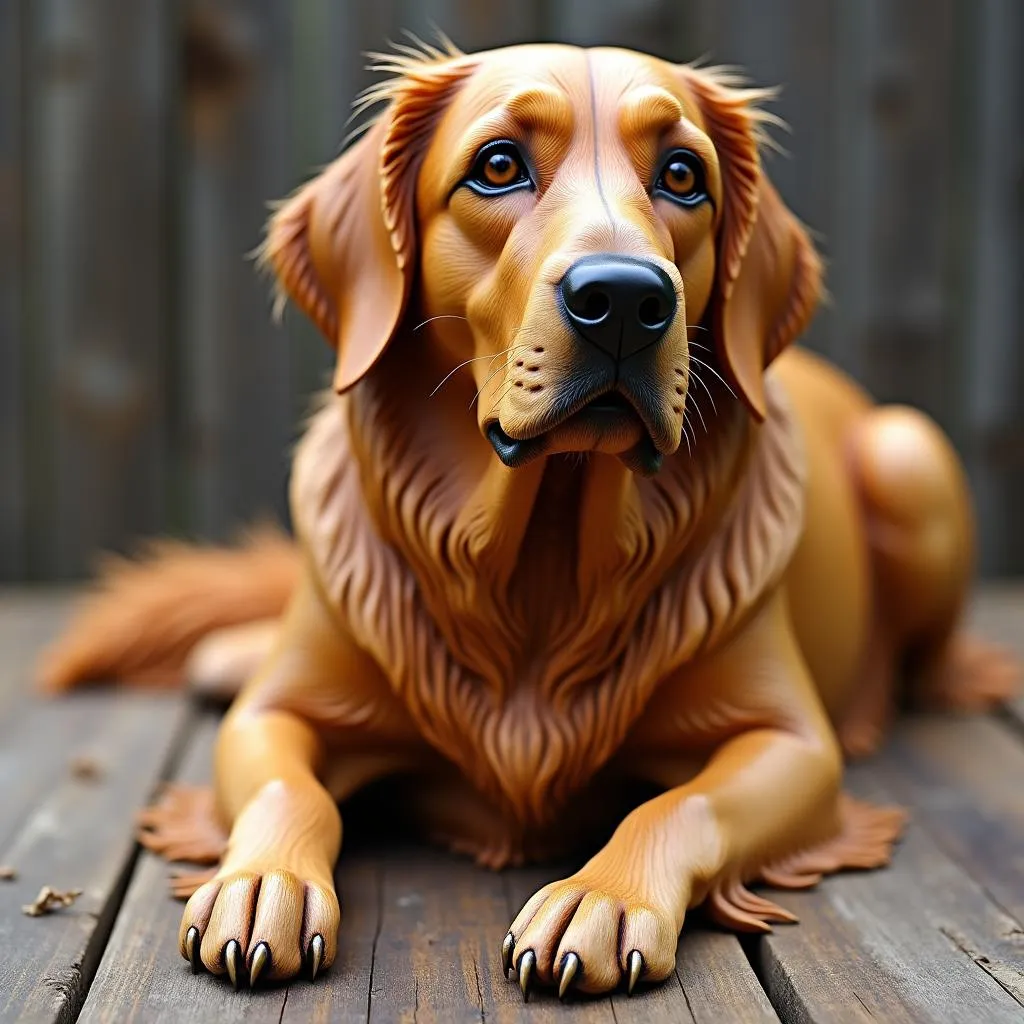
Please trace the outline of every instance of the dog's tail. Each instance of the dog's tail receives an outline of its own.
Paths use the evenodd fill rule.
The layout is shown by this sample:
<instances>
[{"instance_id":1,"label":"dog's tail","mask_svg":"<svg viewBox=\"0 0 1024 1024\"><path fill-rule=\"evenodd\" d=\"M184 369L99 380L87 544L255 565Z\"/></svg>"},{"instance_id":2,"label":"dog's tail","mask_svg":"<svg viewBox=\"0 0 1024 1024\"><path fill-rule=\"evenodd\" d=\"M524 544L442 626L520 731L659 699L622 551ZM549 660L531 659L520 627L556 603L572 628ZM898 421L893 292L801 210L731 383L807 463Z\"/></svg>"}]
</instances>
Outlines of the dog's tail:
<instances>
[{"instance_id":1,"label":"dog's tail","mask_svg":"<svg viewBox=\"0 0 1024 1024\"><path fill-rule=\"evenodd\" d=\"M276 624L298 581L301 554L294 542L276 529L262 528L254 531L235 548L207 548L166 541L156 542L139 561L111 557L102 566L96 589L83 600L65 631L43 655L36 671L40 687L57 693L84 682L122 681L140 685L169 686L188 680L206 683L208 689L236 689L273 641Z\"/></svg>"}]
</instances>

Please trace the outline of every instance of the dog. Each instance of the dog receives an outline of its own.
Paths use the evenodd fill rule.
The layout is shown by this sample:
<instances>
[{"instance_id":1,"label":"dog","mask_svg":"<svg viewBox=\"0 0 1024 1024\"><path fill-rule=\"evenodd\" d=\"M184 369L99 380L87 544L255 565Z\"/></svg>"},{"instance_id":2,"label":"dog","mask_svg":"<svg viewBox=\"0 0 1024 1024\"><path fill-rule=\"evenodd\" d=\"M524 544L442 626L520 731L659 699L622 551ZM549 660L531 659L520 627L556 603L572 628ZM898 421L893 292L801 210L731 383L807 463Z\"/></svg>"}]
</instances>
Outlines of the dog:
<instances>
[{"instance_id":1,"label":"dog","mask_svg":"<svg viewBox=\"0 0 1024 1024\"><path fill-rule=\"evenodd\" d=\"M887 864L904 815L843 794L843 759L875 749L902 696L944 707L984 707L1012 691L1015 668L1002 654L957 630L974 560L972 514L962 469L938 427L911 408L879 407L834 368L791 345L809 324L822 290L822 265L808 235L762 170L770 96L718 70L677 64L621 49L532 44L474 54L430 46L380 59L386 79L365 98L385 109L344 153L273 213L262 255L282 289L338 350L333 391L322 399L295 454L291 494L296 541L262 534L236 552L206 552L167 546L146 563L116 565L41 667L51 690L99 677L164 680L186 674L239 692L218 733L215 795L178 787L142 817L142 842L172 859L213 862L210 872L180 878L182 956L237 985L318 974L335 960L340 909L332 877L343 838L339 804L383 777L405 779L392 813L491 868L565 854L603 833L611 836L577 872L540 889L512 922L500 952L522 987L597 994L670 976L685 915L701 903L718 923L756 932L794 917L749 885L811 886L827 872Z\"/></svg>"}]
</instances>

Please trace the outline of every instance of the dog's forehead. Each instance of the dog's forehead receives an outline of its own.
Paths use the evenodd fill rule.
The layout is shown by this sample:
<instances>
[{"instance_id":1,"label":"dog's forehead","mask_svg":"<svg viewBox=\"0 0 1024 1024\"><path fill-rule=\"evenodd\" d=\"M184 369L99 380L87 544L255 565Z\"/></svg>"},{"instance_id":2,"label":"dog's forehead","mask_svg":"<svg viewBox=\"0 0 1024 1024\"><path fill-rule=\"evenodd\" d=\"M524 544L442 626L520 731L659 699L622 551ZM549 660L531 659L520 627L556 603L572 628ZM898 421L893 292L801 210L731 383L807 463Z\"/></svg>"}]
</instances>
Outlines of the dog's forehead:
<instances>
[{"instance_id":1,"label":"dog's forehead","mask_svg":"<svg viewBox=\"0 0 1024 1024\"><path fill-rule=\"evenodd\" d=\"M610 47L584 48L555 44L532 44L504 48L475 55L476 68L458 102L460 116L480 116L506 102L509 97L535 86L553 88L564 95L582 118L612 113L633 94L646 87L662 89L678 100L686 116L700 128L704 127L700 109L676 67L658 58L635 51Z\"/></svg>"}]
</instances>

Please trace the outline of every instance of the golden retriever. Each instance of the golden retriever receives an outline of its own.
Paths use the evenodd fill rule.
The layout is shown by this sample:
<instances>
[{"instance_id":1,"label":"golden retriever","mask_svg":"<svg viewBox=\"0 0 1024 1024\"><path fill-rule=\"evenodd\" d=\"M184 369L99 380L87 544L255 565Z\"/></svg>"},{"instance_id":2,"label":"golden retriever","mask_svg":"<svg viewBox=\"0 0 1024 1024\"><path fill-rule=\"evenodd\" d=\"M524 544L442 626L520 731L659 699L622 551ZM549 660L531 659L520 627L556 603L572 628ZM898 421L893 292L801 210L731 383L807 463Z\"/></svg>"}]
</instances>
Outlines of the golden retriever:
<instances>
[{"instance_id":1,"label":"golden retriever","mask_svg":"<svg viewBox=\"0 0 1024 1024\"><path fill-rule=\"evenodd\" d=\"M337 348L335 390L319 407L295 456L291 498L298 543L266 538L233 554L166 550L150 563L118 569L44 665L44 680L55 689L88 677L180 674L249 679L223 723L216 751L216 799L177 788L144 817L144 842L169 856L219 861L209 874L183 879L182 955L236 985L317 973L335 960L340 910L333 879L343 833L338 803L384 775L406 778L400 812L437 839L494 867L559 854L607 828L611 838L574 874L543 887L512 922L501 953L521 984L595 993L669 976L686 911L703 902L722 924L758 931L792 916L747 885L806 886L832 870L885 864L903 818L842 794L843 755L874 748L897 701L897 670L908 669L914 694L948 706L984 705L1010 690L1013 666L955 629L972 568L972 519L963 475L951 448L931 421L907 408L876 408L856 386L810 354L786 350L809 322L821 291L821 265L809 237L761 170L765 92L746 89L726 74L620 50L537 44L474 54L428 48L383 60L391 76L367 98L387 106L357 142L274 213L263 254L284 290ZM658 793L637 804L633 783Z\"/></svg>"}]
</instances>

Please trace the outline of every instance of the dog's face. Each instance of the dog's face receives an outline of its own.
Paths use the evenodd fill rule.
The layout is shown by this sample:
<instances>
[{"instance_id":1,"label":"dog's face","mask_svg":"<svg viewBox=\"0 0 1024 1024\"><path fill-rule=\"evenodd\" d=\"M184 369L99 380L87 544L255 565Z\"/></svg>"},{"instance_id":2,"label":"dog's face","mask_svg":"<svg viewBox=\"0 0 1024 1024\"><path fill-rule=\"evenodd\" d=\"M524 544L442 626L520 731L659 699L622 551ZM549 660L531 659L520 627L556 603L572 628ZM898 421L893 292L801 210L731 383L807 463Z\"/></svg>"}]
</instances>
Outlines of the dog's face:
<instances>
[{"instance_id":1,"label":"dog's face","mask_svg":"<svg viewBox=\"0 0 1024 1024\"><path fill-rule=\"evenodd\" d=\"M531 45L476 55L433 55L426 61L401 62L401 74L384 88L390 108L358 144L288 203L272 222L267 251L284 286L340 348L336 385L348 388L372 367L410 309L431 328L422 343L440 346L443 366L460 367L475 380L477 425L507 466L561 451L599 451L616 455L640 472L652 472L681 442L695 341L757 415L764 415L760 378L766 365L804 326L818 295L818 263L805 234L760 173L756 94L732 88L719 75L671 65L631 51ZM706 341L695 337L697 326L710 327Z\"/></svg>"},{"instance_id":2,"label":"dog's face","mask_svg":"<svg viewBox=\"0 0 1024 1024\"><path fill-rule=\"evenodd\" d=\"M621 51L553 47L504 51L482 65L440 118L422 165L417 191L423 269L420 295L423 317L438 317L438 333L450 341L453 359L475 358L468 366L479 391L477 420L503 460L514 465L541 452L596 450L621 455L635 451L648 461L680 444L688 374L688 323L698 323L707 305L714 278L716 229L721 210L722 189L717 155L694 104L660 63Z\"/></svg>"}]
</instances>

